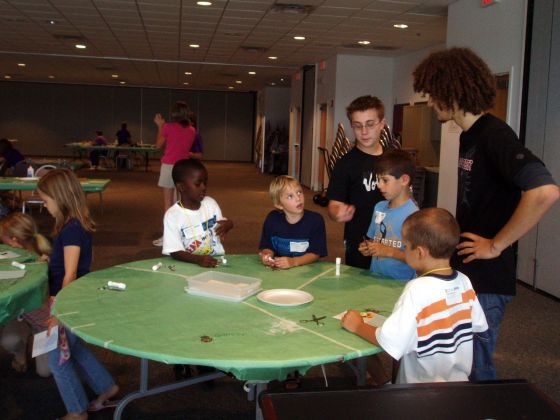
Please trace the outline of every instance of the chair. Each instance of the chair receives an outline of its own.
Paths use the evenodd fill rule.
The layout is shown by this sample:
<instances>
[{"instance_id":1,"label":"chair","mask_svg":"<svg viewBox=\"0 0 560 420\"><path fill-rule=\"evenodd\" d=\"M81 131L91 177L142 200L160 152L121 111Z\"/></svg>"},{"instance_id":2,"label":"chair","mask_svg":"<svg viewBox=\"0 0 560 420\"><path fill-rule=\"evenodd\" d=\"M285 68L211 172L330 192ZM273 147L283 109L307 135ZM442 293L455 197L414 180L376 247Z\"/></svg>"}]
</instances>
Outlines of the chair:
<instances>
[{"instance_id":1,"label":"chair","mask_svg":"<svg viewBox=\"0 0 560 420\"><path fill-rule=\"evenodd\" d=\"M116 157L115 164L117 169L125 169L132 170L133 168L133 163L130 157L126 154L120 154Z\"/></svg>"},{"instance_id":2,"label":"chair","mask_svg":"<svg viewBox=\"0 0 560 420\"><path fill-rule=\"evenodd\" d=\"M41 198L36 192L35 189L30 196L22 200L22 213L26 214L26 208L32 205L39 205L41 212L43 207L44 202ZM35 171L35 177L39 178L46 174L49 170L56 169L56 166L47 164L40 167Z\"/></svg>"},{"instance_id":3,"label":"chair","mask_svg":"<svg viewBox=\"0 0 560 420\"><path fill-rule=\"evenodd\" d=\"M25 160L21 160L14 165L14 167L12 175L15 177L26 177L29 164L29 162Z\"/></svg>"}]
</instances>

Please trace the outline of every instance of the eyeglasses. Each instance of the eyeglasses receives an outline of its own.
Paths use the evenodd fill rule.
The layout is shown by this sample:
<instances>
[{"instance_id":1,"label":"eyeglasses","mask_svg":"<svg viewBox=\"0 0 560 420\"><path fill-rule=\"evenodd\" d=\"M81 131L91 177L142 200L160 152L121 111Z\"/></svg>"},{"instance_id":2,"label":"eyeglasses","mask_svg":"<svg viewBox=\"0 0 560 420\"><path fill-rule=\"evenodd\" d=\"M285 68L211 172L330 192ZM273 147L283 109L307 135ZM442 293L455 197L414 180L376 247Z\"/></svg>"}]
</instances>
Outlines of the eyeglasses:
<instances>
[{"instance_id":1,"label":"eyeglasses","mask_svg":"<svg viewBox=\"0 0 560 420\"><path fill-rule=\"evenodd\" d=\"M359 131L364 129L369 130L373 129L376 126L382 123L382 121L377 121L369 120L363 125L359 123L351 123L351 127L355 130Z\"/></svg>"}]
</instances>

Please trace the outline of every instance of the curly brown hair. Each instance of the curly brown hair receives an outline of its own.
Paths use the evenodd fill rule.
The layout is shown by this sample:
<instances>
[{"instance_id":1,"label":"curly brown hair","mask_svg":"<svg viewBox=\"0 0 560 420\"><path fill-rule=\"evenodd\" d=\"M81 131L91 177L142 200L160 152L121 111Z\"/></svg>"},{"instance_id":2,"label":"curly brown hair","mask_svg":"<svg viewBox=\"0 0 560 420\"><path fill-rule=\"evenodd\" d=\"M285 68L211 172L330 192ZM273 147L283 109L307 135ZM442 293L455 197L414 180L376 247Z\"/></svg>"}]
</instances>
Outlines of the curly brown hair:
<instances>
[{"instance_id":1,"label":"curly brown hair","mask_svg":"<svg viewBox=\"0 0 560 420\"><path fill-rule=\"evenodd\" d=\"M354 99L346 109L348 119L352 122L352 113L359 111L366 111L370 109L374 109L377 110L378 117L383 120L385 108L383 102L379 98L370 95L366 95Z\"/></svg>"},{"instance_id":2,"label":"curly brown hair","mask_svg":"<svg viewBox=\"0 0 560 420\"><path fill-rule=\"evenodd\" d=\"M415 91L429 94L434 102L443 109L451 110L455 102L460 110L477 115L492 108L496 94L496 79L485 62L471 50L467 48L451 48L446 50L433 53L421 62L413 72L414 81L413 86Z\"/></svg>"}]
</instances>

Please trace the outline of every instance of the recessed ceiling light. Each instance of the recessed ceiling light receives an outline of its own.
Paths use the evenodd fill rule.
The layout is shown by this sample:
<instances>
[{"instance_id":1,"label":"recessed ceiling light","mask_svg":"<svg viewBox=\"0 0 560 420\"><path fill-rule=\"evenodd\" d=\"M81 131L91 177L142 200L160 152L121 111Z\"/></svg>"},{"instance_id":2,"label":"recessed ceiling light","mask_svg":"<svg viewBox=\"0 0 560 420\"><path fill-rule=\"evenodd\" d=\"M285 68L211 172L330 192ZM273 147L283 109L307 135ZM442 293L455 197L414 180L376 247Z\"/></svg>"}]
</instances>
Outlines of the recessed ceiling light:
<instances>
[{"instance_id":1,"label":"recessed ceiling light","mask_svg":"<svg viewBox=\"0 0 560 420\"><path fill-rule=\"evenodd\" d=\"M51 25L55 25L57 22L54 20L48 20L47 22Z\"/></svg>"},{"instance_id":2,"label":"recessed ceiling light","mask_svg":"<svg viewBox=\"0 0 560 420\"><path fill-rule=\"evenodd\" d=\"M284 78L281 78L280 81L283 82L284 82Z\"/></svg>"},{"instance_id":3,"label":"recessed ceiling light","mask_svg":"<svg viewBox=\"0 0 560 420\"><path fill-rule=\"evenodd\" d=\"M358 44L365 45L369 45L371 42L367 40L361 40L363 41L358 41Z\"/></svg>"},{"instance_id":4,"label":"recessed ceiling light","mask_svg":"<svg viewBox=\"0 0 560 420\"><path fill-rule=\"evenodd\" d=\"M26 67L26 64L24 63L18 63L17 66L22 67Z\"/></svg>"},{"instance_id":5,"label":"recessed ceiling light","mask_svg":"<svg viewBox=\"0 0 560 420\"><path fill-rule=\"evenodd\" d=\"M294 36L293 39L298 40L304 40L307 39L303 36Z\"/></svg>"},{"instance_id":6,"label":"recessed ceiling light","mask_svg":"<svg viewBox=\"0 0 560 420\"><path fill-rule=\"evenodd\" d=\"M197 1L197 5L204 6L211 6L212 4L212 2L208 1Z\"/></svg>"},{"instance_id":7,"label":"recessed ceiling light","mask_svg":"<svg viewBox=\"0 0 560 420\"><path fill-rule=\"evenodd\" d=\"M275 82L271 82L270 84L271 86L275 86L277 84Z\"/></svg>"},{"instance_id":8,"label":"recessed ceiling light","mask_svg":"<svg viewBox=\"0 0 560 420\"><path fill-rule=\"evenodd\" d=\"M189 44L189 47L194 48L198 48L201 46L198 44Z\"/></svg>"},{"instance_id":9,"label":"recessed ceiling light","mask_svg":"<svg viewBox=\"0 0 560 420\"><path fill-rule=\"evenodd\" d=\"M111 77L113 78L117 78L120 76L117 74L112 74Z\"/></svg>"},{"instance_id":10,"label":"recessed ceiling light","mask_svg":"<svg viewBox=\"0 0 560 420\"><path fill-rule=\"evenodd\" d=\"M404 29L408 28L408 25L404 24L395 24L393 25L395 28Z\"/></svg>"},{"instance_id":11,"label":"recessed ceiling light","mask_svg":"<svg viewBox=\"0 0 560 420\"><path fill-rule=\"evenodd\" d=\"M78 49L86 49L86 45L81 44L77 44L74 46Z\"/></svg>"},{"instance_id":12,"label":"recessed ceiling light","mask_svg":"<svg viewBox=\"0 0 560 420\"><path fill-rule=\"evenodd\" d=\"M234 88L234 86L228 86L228 89L233 90Z\"/></svg>"},{"instance_id":13,"label":"recessed ceiling light","mask_svg":"<svg viewBox=\"0 0 560 420\"><path fill-rule=\"evenodd\" d=\"M56 77L53 75L49 75L48 77L49 79L53 79Z\"/></svg>"},{"instance_id":14,"label":"recessed ceiling light","mask_svg":"<svg viewBox=\"0 0 560 420\"><path fill-rule=\"evenodd\" d=\"M187 71L183 73L186 75L192 75L192 72Z\"/></svg>"},{"instance_id":15,"label":"recessed ceiling light","mask_svg":"<svg viewBox=\"0 0 560 420\"><path fill-rule=\"evenodd\" d=\"M122 85L127 84L125 83L127 82L123 81L118 82Z\"/></svg>"},{"instance_id":16,"label":"recessed ceiling light","mask_svg":"<svg viewBox=\"0 0 560 420\"><path fill-rule=\"evenodd\" d=\"M274 56L269 56L268 59L273 60L277 60L278 57Z\"/></svg>"},{"instance_id":17,"label":"recessed ceiling light","mask_svg":"<svg viewBox=\"0 0 560 420\"><path fill-rule=\"evenodd\" d=\"M189 82L183 82L184 85L189 85Z\"/></svg>"},{"instance_id":18,"label":"recessed ceiling light","mask_svg":"<svg viewBox=\"0 0 560 420\"><path fill-rule=\"evenodd\" d=\"M254 71L249 71L248 74L251 75L256 75L256 72Z\"/></svg>"},{"instance_id":19,"label":"recessed ceiling light","mask_svg":"<svg viewBox=\"0 0 560 420\"><path fill-rule=\"evenodd\" d=\"M242 84L242 81L240 80L236 80L235 83L238 84Z\"/></svg>"},{"instance_id":20,"label":"recessed ceiling light","mask_svg":"<svg viewBox=\"0 0 560 420\"><path fill-rule=\"evenodd\" d=\"M7 79L11 79L11 76L9 75L5 75L4 78Z\"/></svg>"}]
</instances>

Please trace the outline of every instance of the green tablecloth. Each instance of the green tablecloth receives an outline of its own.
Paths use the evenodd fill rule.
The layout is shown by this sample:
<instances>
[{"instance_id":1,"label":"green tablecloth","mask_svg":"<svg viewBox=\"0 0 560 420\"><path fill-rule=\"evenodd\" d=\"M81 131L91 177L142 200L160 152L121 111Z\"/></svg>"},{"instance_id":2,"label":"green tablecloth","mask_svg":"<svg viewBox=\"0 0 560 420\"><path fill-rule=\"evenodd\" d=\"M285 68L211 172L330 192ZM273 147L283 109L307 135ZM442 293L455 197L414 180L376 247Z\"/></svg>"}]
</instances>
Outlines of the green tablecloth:
<instances>
[{"instance_id":1,"label":"green tablecloth","mask_svg":"<svg viewBox=\"0 0 560 420\"><path fill-rule=\"evenodd\" d=\"M284 379L287 373L296 369L303 373L313 366L378 353L381 349L342 329L334 316L350 307L360 310L373 308L389 314L404 286L400 282L376 278L371 273L343 265L340 277L336 277L334 264L321 262L284 271L264 268L256 255L227 256L228 265L216 268L220 271L261 278L264 290L280 288L300 289L313 294L314 302L295 307L279 307L260 302L254 295L243 302L230 302L190 295L185 292L186 278L207 270L192 264L180 263L169 258L139 261L91 273L63 289L57 296L54 311L61 321L87 342L121 353L167 363L180 363L212 366L231 373L241 380L261 380ZM99 290L109 280L127 284L126 291ZM326 316L323 327L311 322L303 324L298 321L311 319L313 315ZM156 273L150 268L160 260L164 264ZM207 343L200 339L205 335L213 340Z\"/></svg>"},{"instance_id":2,"label":"green tablecloth","mask_svg":"<svg viewBox=\"0 0 560 420\"><path fill-rule=\"evenodd\" d=\"M19 279L0 279L0 324L1 324L23 313L31 311L40 307L44 301L47 293L47 264L44 262L35 262L37 255L21 249L12 248L5 245L0 245L0 252L10 251L20 255L12 259L0 259L0 271L18 271L21 269L10 266L12 261L17 261L26 265L26 272L24 277Z\"/></svg>"},{"instance_id":3,"label":"green tablecloth","mask_svg":"<svg viewBox=\"0 0 560 420\"><path fill-rule=\"evenodd\" d=\"M11 190L32 191L36 189L37 183L37 178L30 178L30 179L14 177L0 177L0 190ZM111 181L110 179L90 179L80 178L80 181L83 191L87 193L103 192Z\"/></svg>"}]
</instances>

